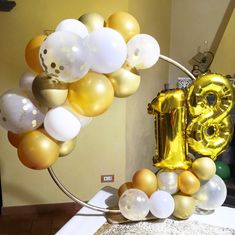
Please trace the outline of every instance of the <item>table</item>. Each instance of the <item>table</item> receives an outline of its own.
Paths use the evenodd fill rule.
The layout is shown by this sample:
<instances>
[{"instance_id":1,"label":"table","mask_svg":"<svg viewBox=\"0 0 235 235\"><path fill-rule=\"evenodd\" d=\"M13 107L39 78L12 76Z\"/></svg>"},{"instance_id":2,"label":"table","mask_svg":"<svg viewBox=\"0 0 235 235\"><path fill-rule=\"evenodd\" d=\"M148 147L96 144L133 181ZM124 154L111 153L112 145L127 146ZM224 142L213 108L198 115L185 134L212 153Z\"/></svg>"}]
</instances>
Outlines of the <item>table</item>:
<instances>
[{"instance_id":1,"label":"table","mask_svg":"<svg viewBox=\"0 0 235 235\"><path fill-rule=\"evenodd\" d=\"M71 218L55 235L91 235L95 233L102 225L106 223L106 219L103 213L99 212L84 207L78 211L76 215ZM223 206L216 209L213 214L205 215L201 215L195 214L190 217L187 221L197 221L208 224L216 226L230 228L235 230L235 208L225 207ZM117 190L108 186L101 189L88 203L97 206L106 208L109 206L114 206L117 201Z\"/></svg>"}]
</instances>

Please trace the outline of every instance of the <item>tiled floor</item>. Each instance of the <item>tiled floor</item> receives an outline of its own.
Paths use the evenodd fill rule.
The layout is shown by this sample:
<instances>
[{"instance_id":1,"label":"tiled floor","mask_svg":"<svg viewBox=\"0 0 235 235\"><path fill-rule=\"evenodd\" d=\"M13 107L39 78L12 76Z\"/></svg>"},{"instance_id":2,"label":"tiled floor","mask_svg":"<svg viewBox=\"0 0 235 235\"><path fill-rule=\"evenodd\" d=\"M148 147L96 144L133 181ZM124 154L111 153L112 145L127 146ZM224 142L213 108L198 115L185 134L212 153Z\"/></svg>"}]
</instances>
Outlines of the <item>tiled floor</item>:
<instances>
[{"instance_id":1,"label":"tiled floor","mask_svg":"<svg viewBox=\"0 0 235 235\"><path fill-rule=\"evenodd\" d=\"M71 217L75 215L78 209L76 208L69 208L71 209L65 208L67 209L47 212L42 212L33 214L5 215L0 216L0 235L51 235L56 233Z\"/></svg>"}]
</instances>

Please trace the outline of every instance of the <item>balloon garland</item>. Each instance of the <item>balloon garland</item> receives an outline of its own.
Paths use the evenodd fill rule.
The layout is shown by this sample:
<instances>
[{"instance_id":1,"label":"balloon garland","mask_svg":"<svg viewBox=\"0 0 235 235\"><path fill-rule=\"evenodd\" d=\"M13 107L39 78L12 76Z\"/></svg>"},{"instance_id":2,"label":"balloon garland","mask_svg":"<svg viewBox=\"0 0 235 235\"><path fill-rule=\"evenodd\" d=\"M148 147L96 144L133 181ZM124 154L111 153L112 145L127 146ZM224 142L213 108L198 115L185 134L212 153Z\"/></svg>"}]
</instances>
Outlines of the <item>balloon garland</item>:
<instances>
[{"instance_id":1,"label":"balloon garland","mask_svg":"<svg viewBox=\"0 0 235 235\"><path fill-rule=\"evenodd\" d=\"M175 89L161 92L148 106L148 113L155 115L155 129L156 147L155 166L161 169L155 174L147 169L140 169L134 174L131 182L127 182L120 186L118 191L119 197L119 210L111 210L90 205L82 201L69 192L60 182L51 167L58 158L65 156L72 152L76 145L76 137L82 127L88 124L93 118L105 112L111 105L114 97L128 97L136 92L140 84L140 77L138 70L151 68L160 58L173 64L188 74L191 79L195 79L191 73L177 62L165 56L160 54L160 48L157 41L150 35L140 33L140 28L137 20L127 12L115 12L105 21L103 17L96 13L86 13L77 19L65 19L58 24L55 30L49 36L43 35L36 36L27 45L25 51L25 60L32 72L25 72L20 79L19 88L6 91L0 98L0 125L8 131L8 140L17 150L19 160L26 166L32 169L48 169L51 176L60 189L74 201L94 210L113 213L120 213L129 220L136 221L143 219L150 213L157 218L166 218L172 215L180 219L186 219L194 213L196 207L206 210L212 210L222 205L226 197L226 187L223 181L216 173L216 166L214 161L218 155L224 151L231 140L233 132L232 123L229 113L232 108L234 99L233 88L229 81L220 74L206 74L193 81L187 89ZM190 158L189 151L199 155L194 159Z\"/></svg>"}]
</instances>

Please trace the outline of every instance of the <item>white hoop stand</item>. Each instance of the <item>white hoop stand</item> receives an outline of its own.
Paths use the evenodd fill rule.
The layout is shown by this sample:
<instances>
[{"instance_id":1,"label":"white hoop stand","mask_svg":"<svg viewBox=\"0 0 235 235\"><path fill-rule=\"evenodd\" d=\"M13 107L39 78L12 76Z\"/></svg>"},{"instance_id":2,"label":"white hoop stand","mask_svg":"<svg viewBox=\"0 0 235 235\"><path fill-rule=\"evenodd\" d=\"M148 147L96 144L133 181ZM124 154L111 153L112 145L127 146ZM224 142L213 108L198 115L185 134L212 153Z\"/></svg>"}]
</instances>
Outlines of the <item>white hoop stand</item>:
<instances>
[{"instance_id":1,"label":"white hoop stand","mask_svg":"<svg viewBox=\"0 0 235 235\"><path fill-rule=\"evenodd\" d=\"M83 201L78 198L65 188L57 177L52 168L53 167L49 167L48 170L49 173L51 177L55 183L60 189L65 194L71 199L75 202L83 206L96 211L107 213L120 213L120 210L109 209L105 208L98 207L87 203ZM159 58L170 63L171 64L175 66L184 72L193 80L195 80L196 79L193 74L189 71L183 66L174 60L166 56L162 55L160 55Z\"/></svg>"}]
</instances>

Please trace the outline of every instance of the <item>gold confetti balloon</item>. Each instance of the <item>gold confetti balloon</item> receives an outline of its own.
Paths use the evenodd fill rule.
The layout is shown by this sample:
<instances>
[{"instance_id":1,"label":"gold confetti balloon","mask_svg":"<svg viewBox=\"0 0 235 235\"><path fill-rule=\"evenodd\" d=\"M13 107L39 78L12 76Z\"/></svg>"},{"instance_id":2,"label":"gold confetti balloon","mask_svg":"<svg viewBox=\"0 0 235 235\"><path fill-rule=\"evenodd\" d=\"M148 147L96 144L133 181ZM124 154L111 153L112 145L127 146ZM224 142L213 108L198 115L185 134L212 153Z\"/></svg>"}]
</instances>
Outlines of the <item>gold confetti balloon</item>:
<instances>
[{"instance_id":1,"label":"gold confetti balloon","mask_svg":"<svg viewBox=\"0 0 235 235\"><path fill-rule=\"evenodd\" d=\"M173 198L174 198L175 206L174 213L173 211L173 216L179 219L187 219L194 213L196 204L195 201L195 199L190 196L182 195L174 195Z\"/></svg>"},{"instance_id":2,"label":"gold confetti balloon","mask_svg":"<svg viewBox=\"0 0 235 235\"><path fill-rule=\"evenodd\" d=\"M111 83L105 75L93 72L89 72L85 77L78 81L70 84L69 88L68 99L70 105L77 113L82 115L91 117L99 115L106 111L112 103L114 96L114 91Z\"/></svg>"},{"instance_id":3,"label":"gold confetti balloon","mask_svg":"<svg viewBox=\"0 0 235 235\"><path fill-rule=\"evenodd\" d=\"M123 66L123 67L112 73L107 75L112 84L114 89L114 93L115 97L124 98L122 97L127 97L131 95L136 92L139 87L141 79L141 78L138 72L135 68L128 68L128 66Z\"/></svg>"},{"instance_id":4,"label":"gold confetti balloon","mask_svg":"<svg viewBox=\"0 0 235 235\"><path fill-rule=\"evenodd\" d=\"M214 176L216 172L216 167L215 163L211 158L207 157L203 157L196 159L192 164L192 170L195 175L201 180L205 181L208 180Z\"/></svg>"},{"instance_id":5,"label":"gold confetti balloon","mask_svg":"<svg viewBox=\"0 0 235 235\"><path fill-rule=\"evenodd\" d=\"M59 153L60 148L56 141L51 138L51 137L47 135L43 129L37 129L24 135L19 145L17 150L20 161L26 166L32 169L36 169L38 170L45 169L49 167L58 159Z\"/></svg>"},{"instance_id":6,"label":"gold confetti balloon","mask_svg":"<svg viewBox=\"0 0 235 235\"><path fill-rule=\"evenodd\" d=\"M145 169L141 169L134 173L133 178L132 177L133 188L136 188L141 190L147 194L150 197L154 191L155 192L157 189L157 178L156 176L151 170L147 169L143 168Z\"/></svg>"},{"instance_id":7,"label":"gold confetti balloon","mask_svg":"<svg viewBox=\"0 0 235 235\"><path fill-rule=\"evenodd\" d=\"M105 23L104 17L100 15L100 14L92 12L88 13L87 13L81 16L78 20L84 24L87 28L89 32L91 32L97 29L99 29L103 27L104 27Z\"/></svg>"},{"instance_id":8,"label":"gold confetti balloon","mask_svg":"<svg viewBox=\"0 0 235 235\"><path fill-rule=\"evenodd\" d=\"M54 77L49 75L45 73L42 73L35 78L32 84L32 90L35 97L39 102L47 107L51 107L50 108L62 105L66 100L67 99L68 91L68 87L67 83L60 81Z\"/></svg>"},{"instance_id":9,"label":"gold confetti balloon","mask_svg":"<svg viewBox=\"0 0 235 235\"><path fill-rule=\"evenodd\" d=\"M178 175L178 182L180 191L188 195L194 194L195 193L199 190L200 186L200 182L199 180L192 172L188 171L184 171Z\"/></svg>"},{"instance_id":10,"label":"gold confetti balloon","mask_svg":"<svg viewBox=\"0 0 235 235\"><path fill-rule=\"evenodd\" d=\"M119 197L127 190L133 188L133 186L132 182L127 182L123 184L119 187L118 191L118 195Z\"/></svg>"},{"instance_id":11,"label":"gold confetti balloon","mask_svg":"<svg viewBox=\"0 0 235 235\"><path fill-rule=\"evenodd\" d=\"M140 33L140 27L138 21L130 14L126 12L119 11L114 13L107 19L106 26L107 27L108 27L118 31L123 37L126 42L134 36Z\"/></svg>"},{"instance_id":12,"label":"gold confetti balloon","mask_svg":"<svg viewBox=\"0 0 235 235\"><path fill-rule=\"evenodd\" d=\"M76 137L72 139L64 142L59 143L59 157L63 157L66 156L72 152L76 146L77 141L77 137Z\"/></svg>"}]
</instances>

